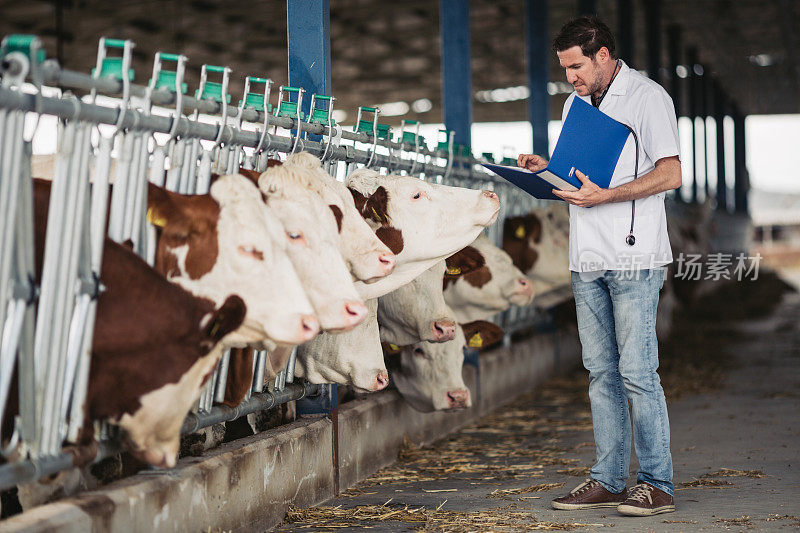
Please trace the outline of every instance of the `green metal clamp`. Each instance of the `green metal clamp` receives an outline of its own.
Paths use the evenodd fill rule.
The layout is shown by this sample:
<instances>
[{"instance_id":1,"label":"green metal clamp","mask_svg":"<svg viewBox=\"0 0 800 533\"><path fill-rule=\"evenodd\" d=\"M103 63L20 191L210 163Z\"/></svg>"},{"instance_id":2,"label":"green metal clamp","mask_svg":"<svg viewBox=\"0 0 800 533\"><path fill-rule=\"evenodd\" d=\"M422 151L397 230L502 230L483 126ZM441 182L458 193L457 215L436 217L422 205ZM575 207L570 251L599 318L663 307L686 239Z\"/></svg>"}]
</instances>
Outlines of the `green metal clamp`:
<instances>
[{"instance_id":1,"label":"green metal clamp","mask_svg":"<svg viewBox=\"0 0 800 533\"><path fill-rule=\"evenodd\" d=\"M200 99L210 99L222 104L224 98L226 103L231 103L231 95L227 93L227 86L231 69L227 67L212 65L205 65L204 63L201 72L200 88L195 91L195 98ZM223 78L221 82L213 82L207 80L207 72L220 73Z\"/></svg>"},{"instance_id":2,"label":"green metal clamp","mask_svg":"<svg viewBox=\"0 0 800 533\"><path fill-rule=\"evenodd\" d=\"M182 69L186 60L185 56L177 54L157 52L154 64L154 68L153 77L148 81L148 85L155 89L160 89L164 88L172 92L176 92L176 87L178 79L178 71ZM163 70L160 64L164 61L177 62L178 66L176 71ZM180 83L181 94L185 94L188 90L188 84L184 82ZM181 81L183 76L181 72ZM152 81L155 77L155 82Z\"/></svg>"},{"instance_id":3,"label":"green metal clamp","mask_svg":"<svg viewBox=\"0 0 800 533\"><path fill-rule=\"evenodd\" d=\"M113 39L101 38L98 48L97 65L91 72L92 76L98 78L111 78L119 81L123 81L123 72L127 62L127 75L128 81L134 81L135 77L135 73L134 69L129 67L130 63L130 50L135 46L131 41L127 53L125 47L128 41L120 39ZM111 57L106 56L108 48L123 49L123 56ZM126 61L125 55L128 56Z\"/></svg>"},{"instance_id":4,"label":"green metal clamp","mask_svg":"<svg viewBox=\"0 0 800 533\"><path fill-rule=\"evenodd\" d=\"M253 108L259 110L263 110L268 113L272 113L273 109L273 105L265 101L268 100L269 88L273 82L270 79L252 76L248 76L245 80L245 85L244 98L238 102L239 107L244 108ZM265 91L263 94L250 92L250 85L256 83L265 84Z\"/></svg>"},{"instance_id":5,"label":"green metal clamp","mask_svg":"<svg viewBox=\"0 0 800 533\"><path fill-rule=\"evenodd\" d=\"M332 118L333 104L335 98L331 96L312 94L309 116L309 122L311 123L329 125L334 125L335 123ZM322 108L317 106L318 101L328 101L327 108Z\"/></svg>"},{"instance_id":6,"label":"green metal clamp","mask_svg":"<svg viewBox=\"0 0 800 533\"><path fill-rule=\"evenodd\" d=\"M0 57L1 57L13 52L19 52L23 54L33 62L42 63L46 58L46 53L38 36L26 34L13 34L5 37L0 45Z\"/></svg>"},{"instance_id":7,"label":"green metal clamp","mask_svg":"<svg viewBox=\"0 0 800 533\"><path fill-rule=\"evenodd\" d=\"M281 117L298 118L301 120L305 120L305 114L301 111L302 101L302 95L305 91L301 88L288 86L281 86L279 92L279 97L278 106L275 111L275 116ZM289 100L284 101L283 98L284 93L297 93L297 99L294 103Z\"/></svg>"}]
</instances>

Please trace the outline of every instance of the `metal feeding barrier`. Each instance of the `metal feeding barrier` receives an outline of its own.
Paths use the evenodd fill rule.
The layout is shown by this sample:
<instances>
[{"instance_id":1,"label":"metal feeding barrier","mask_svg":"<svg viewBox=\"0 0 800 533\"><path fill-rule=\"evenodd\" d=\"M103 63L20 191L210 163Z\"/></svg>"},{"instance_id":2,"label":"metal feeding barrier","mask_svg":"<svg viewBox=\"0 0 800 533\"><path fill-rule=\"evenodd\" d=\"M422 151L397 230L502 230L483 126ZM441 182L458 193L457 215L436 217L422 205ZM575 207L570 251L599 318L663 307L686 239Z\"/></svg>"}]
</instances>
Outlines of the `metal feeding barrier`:
<instances>
[{"instance_id":1,"label":"metal feeding barrier","mask_svg":"<svg viewBox=\"0 0 800 533\"><path fill-rule=\"evenodd\" d=\"M233 173L240 167L264 171L269 157L305 150L319 157L330 175L340 180L361 165L450 185L496 190L504 200L499 219L528 212L541 203L483 171L467 147L454 144L451 131L432 149L428 147L416 121L404 121L396 139L388 125L379 124L380 109L361 107L352 132L333 122L333 96L311 94L308 116L302 112L303 88L280 87L277 107L269 104L273 81L255 76L246 77L243 97L233 106L228 88L232 72L228 67L203 65L199 87L191 97L183 80L188 58L178 54L156 53L152 75L146 85L133 84L132 41L100 39L96 66L90 75L67 70L46 56L38 37L6 36L0 49L0 332L0 418L5 416L16 376L19 412L10 425L13 431L0 437L7 445L0 452L13 462L0 466L0 490L71 467L72 456L62 451L63 442L74 442L83 422L83 405L87 388L96 301L103 289L99 277L107 218L109 237L118 242L130 241L134 251L152 265L155 257L155 229L146 220L148 182L185 194L208 193L212 173ZM258 351L253 359L253 383L243 402L234 408L214 404L223 402L230 354L224 354L181 430L186 433L290 401L324 394L326 385L293 383L295 352L269 388L264 385L267 351ZM45 253L41 279L36 279L34 264L34 234L31 168L32 141L43 115L59 118L58 143L44 247ZM531 325L537 316L532 307L504 312L499 320L508 333ZM119 450L114 442L102 439L116 432L107 426L100 428L101 445L95 461ZM81 98L67 92L59 96L44 96L43 86L87 93ZM486 230L492 241L501 246L501 224ZM204 121L209 114L215 116L214 123Z\"/></svg>"}]
</instances>

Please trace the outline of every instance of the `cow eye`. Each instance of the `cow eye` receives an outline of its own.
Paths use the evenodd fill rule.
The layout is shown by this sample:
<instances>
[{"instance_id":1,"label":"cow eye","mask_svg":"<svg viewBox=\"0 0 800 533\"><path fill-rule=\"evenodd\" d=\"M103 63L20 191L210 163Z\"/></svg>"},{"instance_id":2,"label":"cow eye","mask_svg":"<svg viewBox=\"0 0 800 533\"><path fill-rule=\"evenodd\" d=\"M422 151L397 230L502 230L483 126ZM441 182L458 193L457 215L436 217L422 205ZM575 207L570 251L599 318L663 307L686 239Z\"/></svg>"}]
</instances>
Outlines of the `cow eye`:
<instances>
[{"instance_id":1,"label":"cow eye","mask_svg":"<svg viewBox=\"0 0 800 533\"><path fill-rule=\"evenodd\" d=\"M239 252L245 255L253 258L260 261L263 261L263 253L259 250L252 246L239 245L238 250Z\"/></svg>"},{"instance_id":2,"label":"cow eye","mask_svg":"<svg viewBox=\"0 0 800 533\"><path fill-rule=\"evenodd\" d=\"M419 190L416 190L412 195L412 200L417 200L421 199L424 195L425 193Z\"/></svg>"},{"instance_id":3,"label":"cow eye","mask_svg":"<svg viewBox=\"0 0 800 533\"><path fill-rule=\"evenodd\" d=\"M425 354L424 350L418 347L414 349L414 353L416 356L425 357L426 354Z\"/></svg>"},{"instance_id":4,"label":"cow eye","mask_svg":"<svg viewBox=\"0 0 800 533\"><path fill-rule=\"evenodd\" d=\"M302 232L298 232L294 231L296 232L287 232L287 236L292 240L299 240L303 238L303 236Z\"/></svg>"}]
</instances>

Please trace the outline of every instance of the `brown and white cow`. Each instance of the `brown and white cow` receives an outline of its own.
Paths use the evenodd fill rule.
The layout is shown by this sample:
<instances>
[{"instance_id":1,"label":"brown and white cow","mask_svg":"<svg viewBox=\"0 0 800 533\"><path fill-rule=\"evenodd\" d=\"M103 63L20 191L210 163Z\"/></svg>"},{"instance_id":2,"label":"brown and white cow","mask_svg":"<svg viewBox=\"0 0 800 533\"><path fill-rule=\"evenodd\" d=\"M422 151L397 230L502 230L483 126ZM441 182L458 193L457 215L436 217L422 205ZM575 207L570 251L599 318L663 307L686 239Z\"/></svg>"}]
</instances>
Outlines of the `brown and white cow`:
<instances>
[{"instance_id":1,"label":"brown and white cow","mask_svg":"<svg viewBox=\"0 0 800 533\"><path fill-rule=\"evenodd\" d=\"M485 235L481 234L467 249L472 248L483 260L484 266L474 271L458 277L446 277L444 281L444 299L456 315L457 321L462 324L478 320L485 320L497 313L508 309L511 305L524 306L528 305L533 301L534 293L532 281L514 265L510 256L491 242ZM464 253L463 249L456 256Z\"/></svg>"},{"instance_id":2,"label":"brown and white cow","mask_svg":"<svg viewBox=\"0 0 800 533\"><path fill-rule=\"evenodd\" d=\"M241 347L252 343L274 348L276 344L295 345L313 338L319 332L319 324L287 253L292 237L285 232L280 222L264 203L256 186L241 175L222 176L213 183L209 194L188 196L173 193L150 183L148 198L148 220L159 228L155 269L193 294L210 299L219 305L230 294L240 294L247 306L247 314L243 326L225 340L226 345Z\"/></svg>"},{"instance_id":3,"label":"brown and white cow","mask_svg":"<svg viewBox=\"0 0 800 533\"><path fill-rule=\"evenodd\" d=\"M98 297L85 409L86 416L80 444L89 445L94 437L92 421L108 419L125 430L125 448L142 461L158 466L174 467L179 445L180 428L187 413L199 396L201 387L212 371L222 351L220 341L240 326L246 313L245 305L239 296L227 296L217 310L211 300L197 297L167 280L127 248L106 238L100 280L105 288ZM37 276L41 277L51 183L43 180L34 180L34 191L36 262Z\"/></svg>"},{"instance_id":4,"label":"brown and white cow","mask_svg":"<svg viewBox=\"0 0 800 533\"><path fill-rule=\"evenodd\" d=\"M305 168L307 172L303 180L306 187L320 196L326 205L330 208L337 220L340 238L339 243L341 253L355 280L370 283L391 273L395 266L395 257L386 245L377 237L356 208L353 198L346 186L325 172L318 158L306 152L300 152L287 157L286 162Z\"/></svg>"},{"instance_id":5,"label":"brown and white cow","mask_svg":"<svg viewBox=\"0 0 800 533\"><path fill-rule=\"evenodd\" d=\"M459 326L453 340L441 343L421 342L406 346L382 345L388 361L392 361L392 378L402 397L415 409L424 412L443 410L450 411L472 407L471 394L464 382L462 373L465 347L482 350L502 340L503 332L499 327L489 322L477 321Z\"/></svg>"},{"instance_id":6,"label":"brown and white cow","mask_svg":"<svg viewBox=\"0 0 800 533\"><path fill-rule=\"evenodd\" d=\"M398 345L405 345L421 341L442 342L454 339L456 329L456 322L454 317L450 315L441 290L442 281L446 268L444 260L435 265L407 284L378 299L378 319L381 341Z\"/></svg>"},{"instance_id":7,"label":"brown and white cow","mask_svg":"<svg viewBox=\"0 0 800 533\"><path fill-rule=\"evenodd\" d=\"M370 284L355 283L360 295L365 299L380 297L406 284L440 261L468 245L487 226L495 222L501 203L495 193L429 183L409 176L383 175L369 169L359 169L346 178L346 184L353 195L356 207L374 230L376 234L396 255L397 265L391 274Z\"/></svg>"},{"instance_id":8,"label":"brown and white cow","mask_svg":"<svg viewBox=\"0 0 800 533\"><path fill-rule=\"evenodd\" d=\"M295 159L290 158L285 163L271 167L259 177L259 186L266 204L281 222L290 239L287 251L323 330L335 332L349 330L365 319L368 309L353 286L351 275L339 250L339 223L332 210L312 188L314 184L314 172L306 166L294 163Z\"/></svg>"},{"instance_id":9,"label":"brown and white cow","mask_svg":"<svg viewBox=\"0 0 800 533\"><path fill-rule=\"evenodd\" d=\"M366 300L369 311L367 318L351 331L335 335L323 333L310 341L298 347L295 375L304 378L313 383L338 383L352 386L359 391L368 392L380 390L386 387L389 382L381 348L377 318L378 299Z\"/></svg>"},{"instance_id":10,"label":"brown and white cow","mask_svg":"<svg viewBox=\"0 0 800 533\"><path fill-rule=\"evenodd\" d=\"M553 203L548 207L535 209L526 215L505 218L503 232L503 249L512 258L513 264L529 277L533 283L534 292L539 295L561 286L570 284L569 255L569 213L565 205L560 203Z\"/></svg>"}]
</instances>

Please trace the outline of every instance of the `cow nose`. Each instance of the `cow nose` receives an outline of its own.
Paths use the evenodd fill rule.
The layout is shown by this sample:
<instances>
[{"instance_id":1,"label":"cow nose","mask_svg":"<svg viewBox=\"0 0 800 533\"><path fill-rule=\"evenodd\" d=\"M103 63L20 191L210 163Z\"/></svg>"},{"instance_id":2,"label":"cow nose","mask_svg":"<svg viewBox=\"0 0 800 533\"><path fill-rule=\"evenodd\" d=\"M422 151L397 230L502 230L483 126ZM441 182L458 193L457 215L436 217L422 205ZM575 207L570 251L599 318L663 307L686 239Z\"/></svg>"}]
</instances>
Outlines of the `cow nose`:
<instances>
[{"instance_id":1,"label":"cow nose","mask_svg":"<svg viewBox=\"0 0 800 533\"><path fill-rule=\"evenodd\" d=\"M533 295L533 287L531 281L527 278L521 277L516 279L520 288L520 293L527 295Z\"/></svg>"},{"instance_id":2,"label":"cow nose","mask_svg":"<svg viewBox=\"0 0 800 533\"><path fill-rule=\"evenodd\" d=\"M470 394L468 389L459 389L447 392L447 396L448 404L450 409L463 409L467 407L470 399Z\"/></svg>"},{"instance_id":3,"label":"cow nose","mask_svg":"<svg viewBox=\"0 0 800 533\"><path fill-rule=\"evenodd\" d=\"M353 301L349 302L346 302L343 307L343 311L345 318L349 324L354 325L361 323L367 315L368 310L365 304L360 301Z\"/></svg>"},{"instance_id":4,"label":"cow nose","mask_svg":"<svg viewBox=\"0 0 800 533\"><path fill-rule=\"evenodd\" d=\"M304 340L301 342L305 342L315 337L320 332L320 324L317 318L313 315L301 315L300 320L300 324L302 332L301 335Z\"/></svg>"},{"instance_id":5,"label":"cow nose","mask_svg":"<svg viewBox=\"0 0 800 533\"><path fill-rule=\"evenodd\" d=\"M450 320L437 320L432 323L432 328L433 337L435 342L442 342L454 339L456 330L456 323Z\"/></svg>"},{"instance_id":6,"label":"cow nose","mask_svg":"<svg viewBox=\"0 0 800 533\"><path fill-rule=\"evenodd\" d=\"M396 259L394 254L390 253L384 253L379 255L378 259L383 271L384 275L387 275L392 272L396 264Z\"/></svg>"},{"instance_id":7,"label":"cow nose","mask_svg":"<svg viewBox=\"0 0 800 533\"><path fill-rule=\"evenodd\" d=\"M389 382L388 372L384 371L380 371L376 377L376 379L374 387L374 391L378 391L383 389L387 387Z\"/></svg>"}]
</instances>

